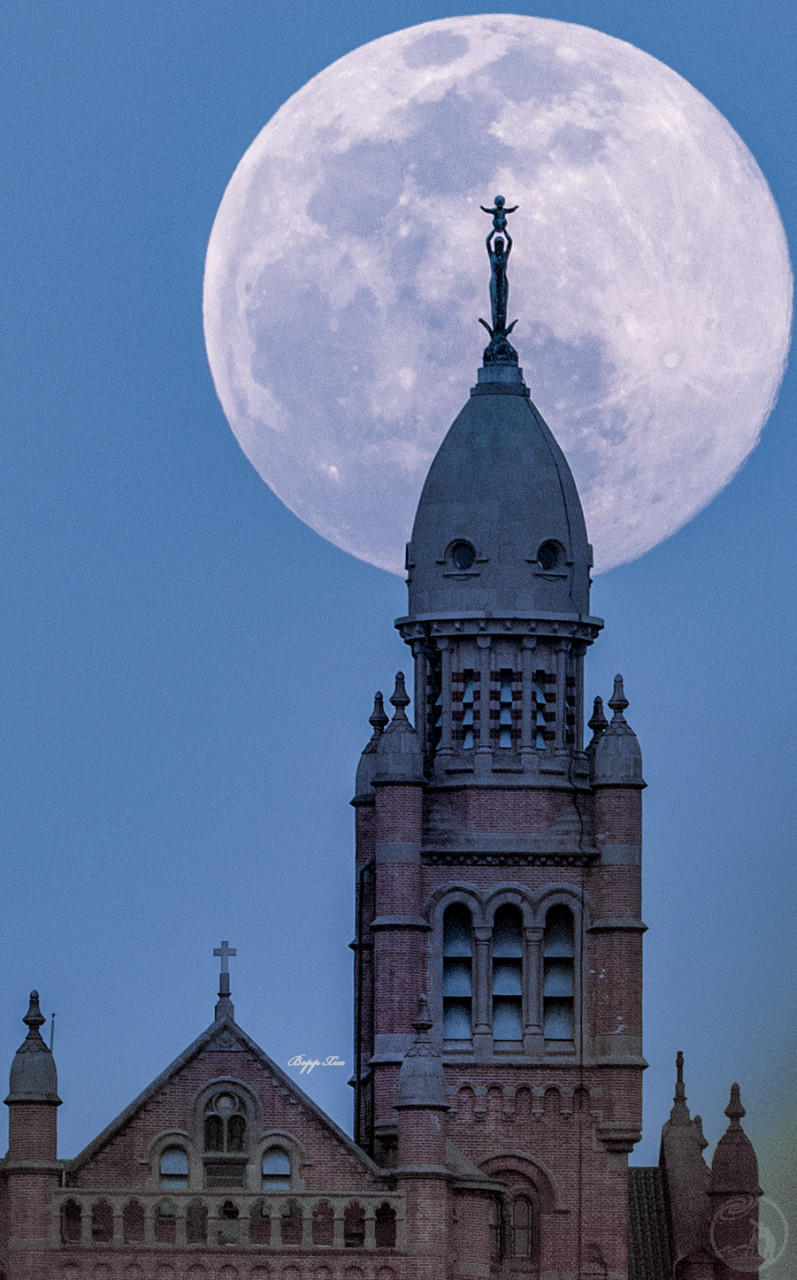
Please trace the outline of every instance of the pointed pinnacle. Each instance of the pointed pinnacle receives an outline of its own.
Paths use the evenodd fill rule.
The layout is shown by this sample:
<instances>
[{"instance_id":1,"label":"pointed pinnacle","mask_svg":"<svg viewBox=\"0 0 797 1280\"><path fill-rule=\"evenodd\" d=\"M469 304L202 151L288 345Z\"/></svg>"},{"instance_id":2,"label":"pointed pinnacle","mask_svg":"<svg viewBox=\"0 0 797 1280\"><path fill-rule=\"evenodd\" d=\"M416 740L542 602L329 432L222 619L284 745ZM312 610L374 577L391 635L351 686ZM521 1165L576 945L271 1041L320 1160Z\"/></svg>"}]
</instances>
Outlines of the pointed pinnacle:
<instances>
[{"instance_id":1,"label":"pointed pinnacle","mask_svg":"<svg viewBox=\"0 0 797 1280\"><path fill-rule=\"evenodd\" d=\"M600 736L608 726L608 721L604 713L602 697L597 696L594 700L592 717L588 722L588 727L592 730L595 737Z\"/></svg>"},{"instance_id":2,"label":"pointed pinnacle","mask_svg":"<svg viewBox=\"0 0 797 1280\"><path fill-rule=\"evenodd\" d=\"M374 739L378 738L388 723L389 719L384 708L383 696L381 691L377 691L374 698L374 708L369 720L374 730Z\"/></svg>"},{"instance_id":3,"label":"pointed pinnacle","mask_svg":"<svg viewBox=\"0 0 797 1280\"><path fill-rule=\"evenodd\" d=\"M629 703L624 693L623 680L622 676L618 674L614 679L614 688L612 697L609 701L608 705L614 711L613 723L620 723L624 722L624 717L623 712L628 707Z\"/></svg>"},{"instance_id":4,"label":"pointed pinnacle","mask_svg":"<svg viewBox=\"0 0 797 1280\"><path fill-rule=\"evenodd\" d=\"M45 1023L46 1019L41 1013L39 1002L39 995L38 991L34 990L30 992L30 1000L28 1012L22 1021L30 1028L29 1033L29 1038L41 1038L39 1028Z\"/></svg>"},{"instance_id":5,"label":"pointed pinnacle","mask_svg":"<svg viewBox=\"0 0 797 1280\"><path fill-rule=\"evenodd\" d=\"M677 1076L675 1089L674 1102L670 1115L671 1121L683 1124L688 1123L690 1118L689 1110L686 1104L686 1097L683 1074L684 1058L682 1051L678 1051L676 1058L676 1068Z\"/></svg>"},{"instance_id":6,"label":"pointed pinnacle","mask_svg":"<svg viewBox=\"0 0 797 1280\"><path fill-rule=\"evenodd\" d=\"M676 1091L675 1096L685 1099L685 1092L683 1071L684 1063L684 1057L683 1052L679 1050L676 1057L676 1068L677 1072Z\"/></svg>"},{"instance_id":7,"label":"pointed pinnacle","mask_svg":"<svg viewBox=\"0 0 797 1280\"><path fill-rule=\"evenodd\" d=\"M745 1116L746 1112L741 1103L740 1094L740 1089L738 1083L733 1083L731 1087L730 1100L728 1106L725 1110L725 1114L731 1121L730 1128L739 1128L741 1119Z\"/></svg>"},{"instance_id":8,"label":"pointed pinnacle","mask_svg":"<svg viewBox=\"0 0 797 1280\"><path fill-rule=\"evenodd\" d=\"M396 675L396 682L394 692L390 699L391 704L396 708L393 723L402 722L408 722L406 717L405 708L410 704L410 699L406 692L404 672L399 671Z\"/></svg>"}]
</instances>

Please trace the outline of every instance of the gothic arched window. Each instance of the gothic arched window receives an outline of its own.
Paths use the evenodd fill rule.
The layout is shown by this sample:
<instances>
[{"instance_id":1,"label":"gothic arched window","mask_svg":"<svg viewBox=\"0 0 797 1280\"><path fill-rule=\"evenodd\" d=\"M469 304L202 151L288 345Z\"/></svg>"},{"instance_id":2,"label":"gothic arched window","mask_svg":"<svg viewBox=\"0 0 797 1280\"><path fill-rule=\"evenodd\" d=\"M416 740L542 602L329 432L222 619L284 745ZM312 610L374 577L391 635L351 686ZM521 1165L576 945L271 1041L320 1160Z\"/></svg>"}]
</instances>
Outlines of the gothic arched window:
<instances>
[{"instance_id":1,"label":"gothic arched window","mask_svg":"<svg viewBox=\"0 0 797 1280\"><path fill-rule=\"evenodd\" d=\"M523 926L521 911L517 906L509 905L500 908L496 913L494 922L492 954L492 993L493 1035L496 1040L517 1041L522 1039L523 1030L522 1009Z\"/></svg>"},{"instance_id":2,"label":"gothic arched window","mask_svg":"<svg viewBox=\"0 0 797 1280\"><path fill-rule=\"evenodd\" d=\"M543 948L544 981L543 986L543 1025L545 1040L574 1040L575 953L573 913L564 905L555 905L548 911L545 924Z\"/></svg>"},{"instance_id":3,"label":"gothic arched window","mask_svg":"<svg viewBox=\"0 0 797 1280\"><path fill-rule=\"evenodd\" d=\"M246 1162L244 1157L248 1146L247 1110L243 1097L229 1088L221 1088L206 1101L202 1114L203 1145L206 1155L217 1158L205 1159L205 1186L210 1189L227 1189L240 1188L245 1185Z\"/></svg>"},{"instance_id":4,"label":"gothic arched window","mask_svg":"<svg viewBox=\"0 0 797 1280\"><path fill-rule=\"evenodd\" d=\"M453 904L445 910L443 928L443 1034L446 1039L471 1039L472 984L472 959L471 918L468 910L463 904Z\"/></svg>"},{"instance_id":5,"label":"gothic arched window","mask_svg":"<svg viewBox=\"0 0 797 1280\"><path fill-rule=\"evenodd\" d=\"M246 1128L246 1116L242 1100L236 1095L227 1091L222 1091L212 1097L205 1107L204 1132L204 1144L206 1152L241 1153L245 1150Z\"/></svg>"}]
</instances>

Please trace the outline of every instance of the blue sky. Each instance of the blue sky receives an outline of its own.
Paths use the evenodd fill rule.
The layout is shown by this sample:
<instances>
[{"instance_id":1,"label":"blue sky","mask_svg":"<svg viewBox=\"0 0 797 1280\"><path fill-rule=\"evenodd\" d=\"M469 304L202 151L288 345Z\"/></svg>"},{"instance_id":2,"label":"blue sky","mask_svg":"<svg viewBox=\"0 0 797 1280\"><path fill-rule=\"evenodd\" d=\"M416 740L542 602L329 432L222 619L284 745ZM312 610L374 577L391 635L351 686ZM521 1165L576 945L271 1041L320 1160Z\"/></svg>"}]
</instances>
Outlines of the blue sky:
<instances>
[{"instance_id":1,"label":"blue sky","mask_svg":"<svg viewBox=\"0 0 797 1280\"><path fill-rule=\"evenodd\" d=\"M491 9L490 5L253 3L12 3L5 6L2 53L2 352L6 428L2 434L2 736L5 974L0 1022L0 1060L8 1061L20 1041L27 991L37 985L47 1014L55 1009L62 1154L73 1155L212 1019L220 938L238 947L231 980L239 1021L282 1066L295 1053L350 1055L352 812L348 806L374 689L385 688L408 656L391 625L406 603L403 583L325 544L276 501L240 452L217 403L203 348L201 290L205 243L228 178L253 137L284 100L314 74L361 43L418 21ZM586 693L609 695L614 671L622 670L646 764L646 1137L636 1161L653 1163L671 1099L676 1049L685 1050L687 1092L712 1144L724 1129L729 1083L738 1078L767 1189L795 1219L797 1146L794 813L794 376L789 374L761 443L731 486L687 528L639 561L596 580L592 604L607 626L589 658ZM513 10L588 24L637 45L681 73L722 111L758 159L793 240L795 205L795 7L769 0L755 14L743 3L560 2ZM348 1069L326 1068L302 1083L348 1127Z\"/></svg>"}]
</instances>

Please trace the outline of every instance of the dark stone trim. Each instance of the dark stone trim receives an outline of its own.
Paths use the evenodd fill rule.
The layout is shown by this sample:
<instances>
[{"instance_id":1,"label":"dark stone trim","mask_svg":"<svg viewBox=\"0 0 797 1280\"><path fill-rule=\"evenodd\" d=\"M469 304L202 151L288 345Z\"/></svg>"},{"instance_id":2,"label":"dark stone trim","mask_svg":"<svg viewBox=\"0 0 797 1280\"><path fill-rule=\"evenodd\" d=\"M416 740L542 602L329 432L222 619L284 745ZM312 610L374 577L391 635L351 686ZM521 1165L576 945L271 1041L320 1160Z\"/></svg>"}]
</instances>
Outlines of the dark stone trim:
<instances>
[{"instance_id":1,"label":"dark stone trim","mask_svg":"<svg viewBox=\"0 0 797 1280\"><path fill-rule=\"evenodd\" d=\"M463 852L452 853L439 851L423 851L422 856L422 863L429 865L537 866L567 867L592 865L599 855L579 852L567 853L550 853L546 854L529 852L507 853Z\"/></svg>"}]
</instances>

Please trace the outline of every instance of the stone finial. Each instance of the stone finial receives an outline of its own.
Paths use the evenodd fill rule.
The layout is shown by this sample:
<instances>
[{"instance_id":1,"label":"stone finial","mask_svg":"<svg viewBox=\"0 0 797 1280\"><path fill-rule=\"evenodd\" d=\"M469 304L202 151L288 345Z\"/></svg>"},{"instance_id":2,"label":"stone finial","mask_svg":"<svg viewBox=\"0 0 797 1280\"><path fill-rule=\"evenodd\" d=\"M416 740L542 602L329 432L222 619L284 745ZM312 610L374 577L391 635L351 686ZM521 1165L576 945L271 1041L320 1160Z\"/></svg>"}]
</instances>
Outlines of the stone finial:
<instances>
[{"instance_id":1,"label":"stone finial","mask_svg":"<svg viewBox=\"0 0 797 1280\"><path fill-rule=\"evenodd\" d=\"M403 672L397 672L394 692L390 700L396 711L390 723L381 735L377 746L375 782L423 782L423 760L418 736L406 714L405 708L409 705L410 700L406 690Z\"/></svg>"},{"instance_id":2,"label":"stone finial","mask_svg":"<svg viewBox=\"0 0 797 1280\"><path fill-rule=\"evenodd\" d=\"M405 709L410 704L410 699L406 691L404 673L400 671L396 673L394 692L390 699L391 704L396 708L393 720L394 724L406 721L408 722Z\"/></svg>"},{"instance_id":3,"label":"stone finial","mask_svg":"<svg viewBox=\"0 0 797 1280\"><path fill-rule=\"evenodd\" d=\"M708 1145L708 1142L704 1135L702 1125L703 1125L702 1118L699 1114L696 1114L693 1121L695 1131L701 1150L705 1149Z\"/></svg>"},{"instance_id":4,"label":"stone finial","mask_svg":"<svg viewBox=\"0 0 797 1280\"><path fill-rule=\"evenodd\" d=\"M445 1073L440 1052L432 1040L430 1033L433 1025L426 996L422 994L418 999L417 1015L413 1025L417 1035L405 1056L399 1074L397 1107L410 1109L431 1108L438 1110L447 1109Z\"/></svg>"},{"instance_id":5,"label":"stone finial","mask_svg":"<svg viewBox=\"0 0 797 1280\"><path fill-rule=\"evenodd\" d=\"M731 1086L730 1100L725 1112L730 1122L729 1127L716 1145L711 1168L710 1195L728 1195L743 1194L757 1196L762 1193L758 1184L758 1169L755 1151L741 1124L741 1119L746 1113L741 1103L739 1085L735 1083Z\"/></svg>"},{"instance_id":6,"label":"stone finial","mask_svg":"<svg viewBox=\"0 0 797 1280\"><path fill-rule=\"evenodd\" d=\"M593 755L597 747L598 741L607 728L609 723L604 713L603 700L599 695L594 699L592 716L588 722L588 726L592 731L592 738L586 749L588 755Z\"/></svg>"},{"instance_id":7,"label":"stone finial","mask_svg":"<svg viewBox=\"0 0 797 1280\"><path fill-rule=\"evenodd\" d=\"M679 1050L676 1057L676 1082L674 1098L674 1104L671 1110L670 1121L676 1124L685 1124L690 1122L690 1114L686 1102L686 1097L684 1081L684 1054Z\"/></svg>"},{"instance_id":8,"label":"stone finial","mask_svg":"<svg viewBox=\"0 0 797 1280\"><path fill-rule=\"evenodd\" d=\"M31 991L29 999L29 1008L27 1013L22 1021L29 1027L28 1040L36 1039L41 1040L40 1026L44 1025L46 1020L40 1009L39 998L39 993L35 989Z\"/></svg>"},{"instance_id":9,"label":"stone finial","mask_svg":"<svg viewBox=\"0 0 797 1280\"><path fill-rule=\"evenodd\" d=\"M740 1129L740 1120L747 1114L741 1102L740 1095L740 1088L738 1083L732 1083L731 1088L730 1099L724 1113L731 1120L730 1129Z\"/></svg>"},{"instance_id":10,"label":"stone finial","mask_svg":"<svg viewBox=\"0 0 797 1280\"><path fill-rule=\"evenodd\" d=\"M57 1093L57 1074L54 1060L50 1049L42 1038L40 1028L46 1021L40 1010L38 991L34 990L30 994L28 1011L23 1020L28 1029L27 1036L15 1055L10 1072L10 1090L7 1102L40 1102L60 1104Z\"/></svg>"},{"instance_id":11,"label":"stone finial","mask_svg":"<svg viewBox=\"0 0 797 1280\"><path fill-rule=\"evenodd\" d=\"M614 690L608 704L613 712L613 719L594 742L592 757L591 779L594 785L619 785L643 787L641 751L635 734L622 713L629 704L624 692L622 676L616 675L614 682Z\"/></svg>"},{"instance_id":12,"label":"stone finial","mask_svg":"<svg viewBox=\"0 0 797 1280\"><path fill-rule=\"evenodd\" d=\"M613 693L608 704L614 713L612 723L625 723L625 719L623 713L629 704L628 700L625 696L622 676L619 674L614 677L614 684Z\"/></svg>"},{"instance_id":13,"label":"stone finial","mask_svg":"<svg viewBox=\"0 0 797 1280\"><path fill-rule=\"evenodd\" d=\"M371 741L374 745L374 750L379 738L390 720L385 712L382 691L377 691L374 696L374 707L368 722L372 725L374 731Z\"/></svg>"},{"instance_id":14,"label":"stone finial","mask_svg":"<svg viewBox=\"0 0 797 1280\"><path fill-rule=\"evenodd\" d=\"M361 755L357 770L354 803L373 801L372 779L376 771L376 754L380 740L389 720L384 708L383 694L378 690L374 697L374 707L369 719L373 732Z\"/></svg>"}]
</instances>

